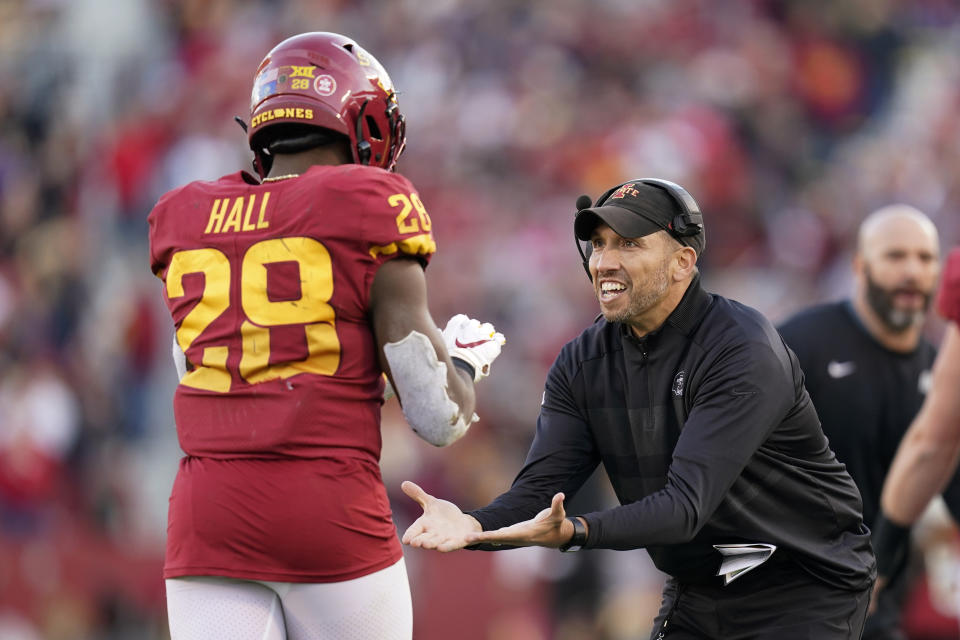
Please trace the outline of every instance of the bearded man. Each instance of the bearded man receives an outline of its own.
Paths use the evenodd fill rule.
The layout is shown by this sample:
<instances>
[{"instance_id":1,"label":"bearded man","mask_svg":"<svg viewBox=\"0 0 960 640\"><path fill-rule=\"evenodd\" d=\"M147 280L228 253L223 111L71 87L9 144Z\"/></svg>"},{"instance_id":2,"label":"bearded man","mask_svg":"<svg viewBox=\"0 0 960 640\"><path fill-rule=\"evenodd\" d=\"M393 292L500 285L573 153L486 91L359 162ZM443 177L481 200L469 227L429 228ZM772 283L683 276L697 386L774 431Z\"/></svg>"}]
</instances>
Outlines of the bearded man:
<instances>
[{"instance_id":1,"label":"bearded man","mask_svg":"<svg viewBox=\"0 0 960 640\"><path fill-rule=\"evenodd\" d=\"M861 222L853 264L854 290L851 299L822 304L800 312L780 327L781 334L798 357L805 376L805 382L831 446L857 484L863 498L865 523L874 530L884 481L902 437L921 406L928 389L936 349L921 334L940 270L938 230L923 212L901 203L880 208ZM904 638L899 617L909 586L906 571L901 571L880 595L865 626L864 640L894 640Z\"/></svg>"}]
</instances>

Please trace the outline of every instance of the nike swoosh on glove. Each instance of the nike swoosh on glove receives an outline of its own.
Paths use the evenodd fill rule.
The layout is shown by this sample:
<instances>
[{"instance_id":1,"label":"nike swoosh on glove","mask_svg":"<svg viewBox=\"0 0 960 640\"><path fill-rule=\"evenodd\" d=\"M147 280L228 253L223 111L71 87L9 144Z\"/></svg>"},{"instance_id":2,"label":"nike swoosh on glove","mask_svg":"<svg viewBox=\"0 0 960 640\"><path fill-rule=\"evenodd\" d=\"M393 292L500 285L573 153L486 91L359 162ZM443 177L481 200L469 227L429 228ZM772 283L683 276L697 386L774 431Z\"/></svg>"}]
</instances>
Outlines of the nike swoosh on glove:
<instances>
[{"instance_id":1,"label":"nike swoosh on glove","mask_svg":"<svg viewBox=\"0 0 960 640\"><path fill-rule=\"evenodd\" d=\"M475 383L489 375L491 364L498 357L505 342L505 337L500 333L489 323L482 323L463 314L458 314L450 318L442 333L448 351L451 357L461 360L473 368Z\"/></svg>"},{"instance_id":2,"label":"nike swoosh on glove","mask_svg":"<svg viewBox=\"0 0 960 640\"><path fill-rule=\"evenodd\" d=\"M960 324L960 246L951 250L942 273L942 277L937 299L937 308L940 314L947 319Z\"/></svg>"}]
</instances>

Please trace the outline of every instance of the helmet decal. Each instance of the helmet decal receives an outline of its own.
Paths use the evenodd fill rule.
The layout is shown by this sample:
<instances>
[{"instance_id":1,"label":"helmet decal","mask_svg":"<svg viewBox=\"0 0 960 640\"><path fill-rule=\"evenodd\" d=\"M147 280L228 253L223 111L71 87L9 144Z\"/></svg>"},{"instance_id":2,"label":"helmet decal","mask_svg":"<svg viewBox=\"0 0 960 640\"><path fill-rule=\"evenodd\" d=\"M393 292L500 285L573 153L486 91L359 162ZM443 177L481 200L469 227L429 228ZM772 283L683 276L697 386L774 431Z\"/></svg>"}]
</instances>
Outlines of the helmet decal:
<instances>
[{"instance_id":1,"label":"helmet decal","mask_svg":"<svg viewBox=\"0 0 960 640\"><path fill-rule=\"evenodd\" d=\"M335 78L328 74L323 74L315 77L313 84L313 88L316 93L322 96L331 96L336 92L337 84Z\"/></svg>"},{"instance_id":2,"label":"helmet decal","mask_svg":"<svg viewBox=\"0 0 960 640\"><path fill-rule=\"evenodd\" d=\"M251 98L251 109L258 103L269 95L276 93L278 70L277 68L271 68L262 72L257 78L255 82Z\"/></svg>"}]
</instances>

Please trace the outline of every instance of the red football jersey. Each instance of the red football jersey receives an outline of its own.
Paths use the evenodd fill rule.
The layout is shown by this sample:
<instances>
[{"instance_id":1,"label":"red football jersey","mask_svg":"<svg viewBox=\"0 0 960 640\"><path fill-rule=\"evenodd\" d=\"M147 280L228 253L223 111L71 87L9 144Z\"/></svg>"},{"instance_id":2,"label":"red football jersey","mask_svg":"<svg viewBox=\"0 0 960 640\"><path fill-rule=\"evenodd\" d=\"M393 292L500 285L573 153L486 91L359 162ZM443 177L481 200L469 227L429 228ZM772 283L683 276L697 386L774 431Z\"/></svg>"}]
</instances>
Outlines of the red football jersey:
<instances>
[{"instance_id":1,"label":"red football jersey","mask_svg":"<svg viewBox=\"0 0 960 640\"><path fill-rule=\"evenodd\" d=\"M940 285L937 296L937 308L940 314L948 320L960 324L960 247L956 247L951 250L944 264Z\"/></svg>"},{"instance_id":2,"label":"red football jersey","mask_svg":"<svg viewBox=\"0 0 960 640\"><path fill-rule=\"evenodd\" d=\"M360 165L315 166L299 177L256 185L242 171L211 182L195 182L164 195L149 216L151 270L164 281L164 297L177 329L177 339L192 366L175 391L174 410L179 441L185 453L170 500L165 576L216 575L283 581L339 581L364 575L395 563L402 555L379 471L382 377L368 312L369 289L379 264L399 256L414 256L426 263L435 250L430 219L412 184L400 175Z\"/></svg>"}]
</instances>

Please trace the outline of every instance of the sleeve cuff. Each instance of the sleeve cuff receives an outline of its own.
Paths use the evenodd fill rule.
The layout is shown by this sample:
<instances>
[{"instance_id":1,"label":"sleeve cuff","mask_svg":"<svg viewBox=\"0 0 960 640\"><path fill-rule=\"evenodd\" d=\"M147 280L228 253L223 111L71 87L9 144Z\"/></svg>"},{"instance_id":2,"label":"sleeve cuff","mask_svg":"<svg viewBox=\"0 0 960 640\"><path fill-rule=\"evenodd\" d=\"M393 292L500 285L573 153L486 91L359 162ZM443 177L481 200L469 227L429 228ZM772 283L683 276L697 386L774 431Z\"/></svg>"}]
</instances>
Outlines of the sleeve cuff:
<instances>
[{"instance_id":1,"label":"sleeve cuff","mask_svg":"<svg viewBox=\"0 0 960 640\"><path fill-rule=\"evenodd\" d=\"M882 511L874 525L872 540L877 561L878 575L890 577L899 572L907 555L909 544L911 527L900 525L890 520Z\"/></svg>"},{"instance_id":2,"label":"sleeve cuff","mask_svg":"<svg viewBox=\"0 0 960 640\"><path fill-rule=\"evenodd\" d=\"M455 367L464 371L467 372L472 381L476 379L476 370L474 366L462 359L452 356L451 359L452 362Z\"/></svg>"}]
</instances>

